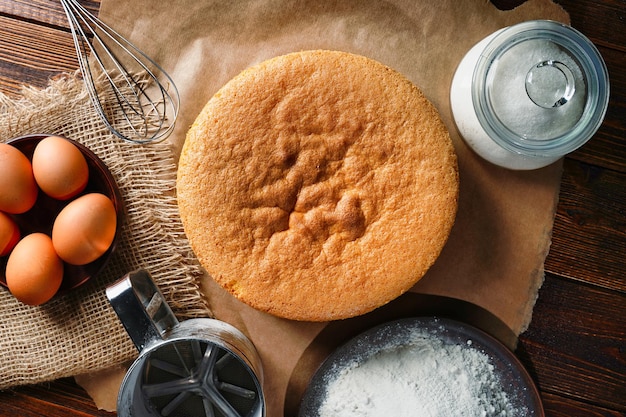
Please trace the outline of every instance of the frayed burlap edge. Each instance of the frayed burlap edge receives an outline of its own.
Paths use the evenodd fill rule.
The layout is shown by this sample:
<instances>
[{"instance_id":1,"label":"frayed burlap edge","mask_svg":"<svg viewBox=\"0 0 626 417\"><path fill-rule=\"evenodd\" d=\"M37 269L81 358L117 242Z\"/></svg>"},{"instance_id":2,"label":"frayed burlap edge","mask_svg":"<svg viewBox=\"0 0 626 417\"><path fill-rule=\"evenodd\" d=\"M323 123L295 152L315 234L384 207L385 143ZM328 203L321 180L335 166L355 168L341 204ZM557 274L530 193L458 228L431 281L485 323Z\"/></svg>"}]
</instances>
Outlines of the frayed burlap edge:
<instances>
[{"instance_id":1,"label":"frayed burlap edge","mask_svg":"<svg viewBox=\"0 0 626 417\"><path fill-rule=\"evenodd\" d=\"M208 304L200 289L199 282L204 273L189 246L179 216L175 196L176 164L171 150L166 142L144 145L129 144L111 134L97 116L79 74L67 74L51 80L47 89L24 88L20 98L14 99L0 94L0 140L4 142L14 137L35 133L58 134L77 140L87 146L103 160L117 181L126 207L126 217L120 241L111 260L100 274L82 287L38 307L26 306L14 299L6 289L0 289L0 350L3 354L0 370L0 390L19 385L37 383L103 369L125 362L136 356L137 352L106 298L105 288L128 272L140 268L148 269L179 319L212 316Z\"/></svg>"}]
</instances>

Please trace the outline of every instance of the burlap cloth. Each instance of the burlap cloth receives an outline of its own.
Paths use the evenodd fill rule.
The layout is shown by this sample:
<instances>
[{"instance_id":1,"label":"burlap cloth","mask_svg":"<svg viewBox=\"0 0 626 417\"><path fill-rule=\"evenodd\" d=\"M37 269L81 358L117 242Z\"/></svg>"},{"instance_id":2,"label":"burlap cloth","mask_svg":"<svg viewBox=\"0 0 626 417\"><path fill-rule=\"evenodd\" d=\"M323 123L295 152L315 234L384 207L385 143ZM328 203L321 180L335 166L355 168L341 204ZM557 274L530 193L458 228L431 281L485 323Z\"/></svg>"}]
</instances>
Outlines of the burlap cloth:
<instances>
[{"instance_id":1,"label":"burlap cloth","mask_svg":"<svg viewBox=\"0 0 626 417\"><path fill-rule=\"evenodd\" d=\"M249 308L228 295L206 275L200 279L200 290L208 299L216 318L232 323L252 339L263 361L268 417L292 415L309 376L330 349L351 334L378 321L398 316L440 311L449 300L462 301L446 310L484 325L488 316L496 319L502 341L514 348L516 337L527 327L543 276L543 265L549 246L562 168L561 162L533 172L508 171L486 163L469 150L456 131L449 105L449 86L457 64L472 45L495 30L528 19L550 19L569 22L568 14L549 0L530 0L513 11L500 11L487 1L422 0L324 1L290 0L179 0L172 2L156 0L102 0L100 16L160 62L173 78L181 92L181 114L170 141L176 159L188 128L204 104L221 86L247 66L282 53L315 48L336 49L366 55L400 71L421 88L439 110L451 133L459 158L461 181L460 205L456 225L437 263L409 294L364 317L333 323L302 323L279 319ZM112 346L112 329L107 340L98 345L79 342L63 350L42 346L35 350L66 357L83 357L85 350L100 355L97 362L85 367L94 369L106 364L113 365L133 349L123 344ZM78 378L102 408L113 409L121 372L114 370ZM106 307L94 314L81 316L86 329L105 328L104 320L115 321ZM132 158L152 152L154 148L132 148ZM78 340L75 333L60 331L57 335L69 340ZM160 278L177 276L168 270ZM171 248L169 253L176 257L179 249ZM116 337L125 339L118 326ZM78 293L76 303L85 304ZM65 122L76 116L67 114Z\"/></svg>"},{"instance_id":2,"label":"burlap cloth","mask_svg":"<svg viewBox=\"0 0 626 417\"><path fill-rule=\"evenodd\" d=\"M138 146L121 141L110 133L98 118L86 92L82 79L69 75L52 82L46 90L25 89L21 98L15 101L0 95L0 137L2 141L22 135L34 133L60 134L78 141L89 147L108 167L118 184L127 212L119 244L103 272L80 288L38 307L27 306L15 300L5 288L0 289L0 352L4 353L0 366L0 389L20 384L35 383L97 370L132 359L137 353L105 296L105 287L133 269L146 268L160 287L176 314L181 318L210 315L206 299L199 290L199 279L202 273L189 247L180 223L174 192L176 165L170 147L165 143L146 146Z\"/></svg>"}]
</instances>

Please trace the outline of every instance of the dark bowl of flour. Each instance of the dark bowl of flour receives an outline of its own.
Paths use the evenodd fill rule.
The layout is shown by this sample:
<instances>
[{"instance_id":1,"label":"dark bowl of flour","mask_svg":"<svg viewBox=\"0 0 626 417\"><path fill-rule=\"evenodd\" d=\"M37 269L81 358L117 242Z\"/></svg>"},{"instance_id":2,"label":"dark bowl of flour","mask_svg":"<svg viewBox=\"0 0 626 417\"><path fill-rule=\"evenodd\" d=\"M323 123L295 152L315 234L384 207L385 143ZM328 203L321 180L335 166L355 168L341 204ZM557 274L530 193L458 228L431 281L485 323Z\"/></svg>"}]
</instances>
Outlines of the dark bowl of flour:
<instances>
[{"instance_id":1,"label":"dark bowl of flour","mask_svg":"<svg viewBox=\"0 0 626 417\"><path fill-rule=\"evenodd\" d=\"M429 317L416 317L389 322L370 329L352 339L340 347L327 358L313 376L301 402L299 417L365 417L387 415L396 417L423 416L452 417L467 416L506 417L545 417L540 397L531 378L514 354L496 339L476 328L454 320Z\"/></svg>"}]
</instances>

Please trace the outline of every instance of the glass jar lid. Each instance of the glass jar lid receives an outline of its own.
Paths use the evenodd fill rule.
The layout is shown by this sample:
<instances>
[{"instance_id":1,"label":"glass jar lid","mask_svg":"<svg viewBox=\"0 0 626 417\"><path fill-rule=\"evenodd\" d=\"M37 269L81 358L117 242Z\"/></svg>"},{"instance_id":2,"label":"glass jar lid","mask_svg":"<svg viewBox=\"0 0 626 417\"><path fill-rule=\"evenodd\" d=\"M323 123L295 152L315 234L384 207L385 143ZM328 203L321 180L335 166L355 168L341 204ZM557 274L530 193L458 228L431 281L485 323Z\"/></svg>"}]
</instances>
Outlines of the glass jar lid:
<instances>
[{"instance_id":1,"label":"glass jar lid","mask_svg":"<svg viewBox=\"0 0 626 417\"><path fill-rule=\"evenodd\" d=\"M537 156L562 156L583 145L599 128L604 118L609 100L609 87L608 72L600 53L586 37L571 27L554 21L536 20L521 23L504 29L497 33L484 49L474 70L472 88L472 99L477 116L482 126L492 139L506 149L521 154Z\"/></svg>"}]
</instances>

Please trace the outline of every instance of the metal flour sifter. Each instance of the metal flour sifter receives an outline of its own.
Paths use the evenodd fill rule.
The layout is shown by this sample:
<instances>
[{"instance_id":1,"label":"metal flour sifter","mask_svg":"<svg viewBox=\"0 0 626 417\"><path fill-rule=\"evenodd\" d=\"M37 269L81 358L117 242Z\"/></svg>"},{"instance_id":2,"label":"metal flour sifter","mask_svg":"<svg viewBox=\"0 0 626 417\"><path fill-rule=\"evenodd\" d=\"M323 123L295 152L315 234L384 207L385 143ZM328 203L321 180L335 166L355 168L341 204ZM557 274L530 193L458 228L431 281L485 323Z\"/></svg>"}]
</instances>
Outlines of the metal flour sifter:
<instances>
[{"instance_id":1,"label":"metal flour sifter","mask_svg":"<svg viewBox=\"0 0 626 417\"><path fill-rule=\"evenodd\" d=\"M150 417L155 416L192 417L265 417L265 402L261 383L262 371L260 359L251 341L236 328L224 322L209 318L202 318L178 321L149 274L144 269L128 274L107 288L106 294L114 310L140 353L129 369L122 383L118 397L117 412L120 417Z\"/></svg>"}]
</instances>

